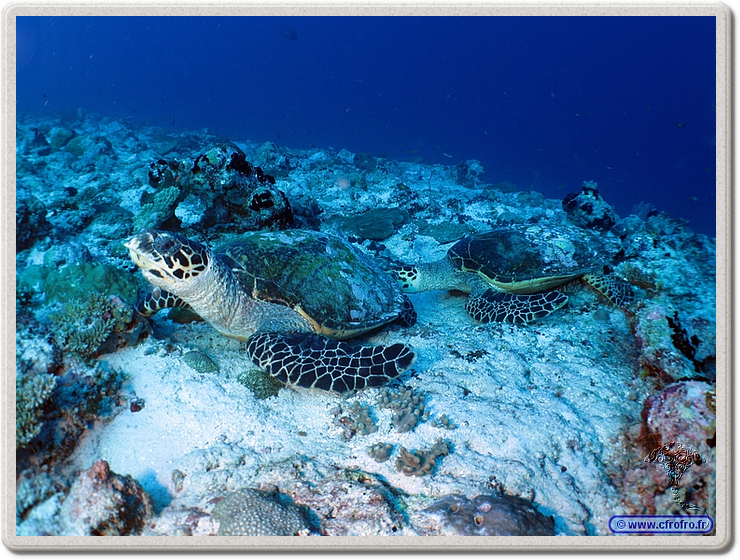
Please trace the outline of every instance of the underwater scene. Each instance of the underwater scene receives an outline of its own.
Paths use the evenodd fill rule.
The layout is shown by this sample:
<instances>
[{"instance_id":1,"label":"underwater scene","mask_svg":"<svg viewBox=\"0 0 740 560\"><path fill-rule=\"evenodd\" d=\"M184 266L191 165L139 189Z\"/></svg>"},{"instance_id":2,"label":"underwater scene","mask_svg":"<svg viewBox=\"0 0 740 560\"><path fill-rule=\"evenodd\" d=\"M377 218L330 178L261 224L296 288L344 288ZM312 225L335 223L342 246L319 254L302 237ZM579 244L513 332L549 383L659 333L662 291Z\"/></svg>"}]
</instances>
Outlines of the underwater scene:
<instances>
[{"instance_id":1,"label":"underwater scene","mask_svg":"<svg viewBox=\"0 0 740 560\"><path fill-rule=\"evenodd\" d=\"M714 521L716 512L716 88L715 17L28 17L16 17L16 536L578 536L636 534L612 522L613 516L660 515Z\"/></svg>"}]
</instances>

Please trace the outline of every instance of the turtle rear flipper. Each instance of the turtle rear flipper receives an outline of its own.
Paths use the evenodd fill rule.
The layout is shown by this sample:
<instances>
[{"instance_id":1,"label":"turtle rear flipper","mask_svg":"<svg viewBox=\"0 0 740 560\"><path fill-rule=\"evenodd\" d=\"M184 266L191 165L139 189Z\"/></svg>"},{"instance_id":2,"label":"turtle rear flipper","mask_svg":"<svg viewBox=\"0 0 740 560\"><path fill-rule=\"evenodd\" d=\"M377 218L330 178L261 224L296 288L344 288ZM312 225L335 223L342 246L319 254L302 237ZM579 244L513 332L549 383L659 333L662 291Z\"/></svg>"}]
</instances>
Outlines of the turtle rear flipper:
<instances>
[{"instance_id":1,"label":"turtle rear flipper","mask_svg":"<svg viewBox=\"0 0 740 560\"><path fill-rule=\"evenodd\" d=\"M585 274L583 280L606 298L610 302L617 307L624 308L631 302L634 296L632 288L626 283L617 279L613 275L593 274Z\"/></svg>"},{"instance_id":2,"label":"turtle rear flipper","mask_svg":"<svg viewBox=\"0 0 740 560\"><path fill-rule=\"evenodd\" d=\"M489 289L480 295L469 298L466 304L466 310L472 318L480 322L496 322L523 323L542 318L565 305L569 299L566 295L557 291L552 291L536 294L523 295L499 292Z\"/></svg>"},{"instance_id":3,"label":"turtle rear flipper","mask_svg":"<svg viewBox=\"0 0 740 560\"><path fill-rule=\"evenodd\" d=\"M406 346L398 343L390 346L361 347L330 339L314 333L298 332L294 333L262 332L254 335L247 340L247 351L253 362L280 381L289 385L321 389L339 393L382 385L397 377L412 365L416 355Z\"/></svg>"}]
</instances>

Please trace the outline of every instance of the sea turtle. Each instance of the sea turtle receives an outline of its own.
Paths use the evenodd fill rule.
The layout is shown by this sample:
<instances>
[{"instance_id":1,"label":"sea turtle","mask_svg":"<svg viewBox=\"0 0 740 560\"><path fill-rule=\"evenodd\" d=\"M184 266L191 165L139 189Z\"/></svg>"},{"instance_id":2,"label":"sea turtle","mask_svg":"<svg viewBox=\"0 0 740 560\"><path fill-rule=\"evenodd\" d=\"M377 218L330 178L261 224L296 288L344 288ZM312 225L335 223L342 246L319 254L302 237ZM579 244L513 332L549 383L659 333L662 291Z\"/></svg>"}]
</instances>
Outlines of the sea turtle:
<instances>
[{"instance_id":1,"label":"sea turtle","mask_svg":"<svg viewBox=\"0 0 740 560\"><path fill-rule=\"evenodd\" d=\"M553 258L548 261L543 255L546 243L532 243L523 232L502 228L466 236L449 249L445 258L436 262L410 266L404 265L393 268L392 272L404 292L418 292L434 290L459 290L470 294L465 309L476 321L522 323L542 318L565 305L569 297L555 289L575 280L582 280L593 287L615 305L624 307L631 298L631 288L611 275L604 274L604 267L581 266L570 254L567 265ZM557 254L557 250L549 253Z\"/></svg>"},{"instance_id":2,"label":"sea turtle","mask_svg":"<svg viewBox=\"0 0 740 560\"><path fill-rule=\"evenodd\" d=\"M217 252L202 244L171 232L146 230L125 242L132 259L155 289L137 307L142 316L151 316L162 308L187 305L222 334L246 341L247 354L255 363L280 381L289 385L320 389L339 393L383 384L398 376L413 364L415 354L404 344L370 347L354 346L338 340L362 334L394 321L407 325L413 324L416 316L410 301L397 284L369 258L338 237L308 230L246 233Z\"/></svg>"}]
</instances>

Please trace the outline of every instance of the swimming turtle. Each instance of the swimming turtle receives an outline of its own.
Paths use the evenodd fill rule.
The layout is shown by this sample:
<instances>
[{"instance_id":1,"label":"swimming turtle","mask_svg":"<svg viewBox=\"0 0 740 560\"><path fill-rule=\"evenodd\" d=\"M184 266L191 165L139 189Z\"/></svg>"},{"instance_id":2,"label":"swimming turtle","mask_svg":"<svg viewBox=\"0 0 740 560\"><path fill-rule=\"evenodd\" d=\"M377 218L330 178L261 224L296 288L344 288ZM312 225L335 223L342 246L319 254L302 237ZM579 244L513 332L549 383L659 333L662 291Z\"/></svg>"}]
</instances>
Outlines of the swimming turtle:
<instances>
[{"instance_id":1,"label":"swimming turtle","mask_svg":"<svg viewBox=\"0 0 740 560\"><path fill-rule=\"evenodd\" d=\"M171 232L146 230L125 242L132 259L155 289L137 307L142 316L150 316L163 308L188 306L224 335L246 341L247 355L260 367L285 384L340 393L386 383L410 367L416 357L404 344L370 347L354 346L339 340L362 334L395 321L405 325L413 324L416 316L410 301L397 284L370 259L340 238L315 231L291 230L276 232L247 232L217 252L202 244Z\"/></svg>"},{"instance_id":2,"label":"swimming turtle","mask_svg":"<svg viewBox=\"0 0 740 560\"><path fill-rule=\"evenodd\" d=\"M481 322L498 322L523 323L542 318L565 305L569 297L555 289L575 280L582 280L593 287L615 305L623 307L631 300L631 288L611 275L604 274L604 267L580 266L571 255L569 264L564 265L557 259L544 259L547 243L533 243L521 232L511 229L497 229L464 237L448 250L446 257L440 261L412 266L397 266L392 271L404 292L418 292L434 290L456 290L470 293L465 307L470 316ZM550 251L551 257L558 251Z\"/></svg>"}]
</instances>

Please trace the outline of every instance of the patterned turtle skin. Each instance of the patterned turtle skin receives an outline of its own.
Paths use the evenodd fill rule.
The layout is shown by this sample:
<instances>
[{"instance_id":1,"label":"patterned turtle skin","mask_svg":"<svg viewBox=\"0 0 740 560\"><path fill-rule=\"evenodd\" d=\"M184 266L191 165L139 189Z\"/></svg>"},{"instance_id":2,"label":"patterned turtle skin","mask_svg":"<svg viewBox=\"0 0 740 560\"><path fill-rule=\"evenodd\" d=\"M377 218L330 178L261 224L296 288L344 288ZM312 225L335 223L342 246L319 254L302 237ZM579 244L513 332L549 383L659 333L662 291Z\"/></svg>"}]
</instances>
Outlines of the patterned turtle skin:
<instances>
[{"instance_id":1,"label":"patterned turtle skin","mask_svg":"<svg viewBox=\"0 0 740 560\"><path fill-rule=\"evenodd\" d=\"M548 260L543 257L543 244L534 244L520 231L502 228L464 237L448 250L446 257L441 261L413 266L404 265L393 269L393 274L404 292L417 292L433 290L455 290L471 293L465 307L470 316L480 322L496 322L525 323L545 317L566 304L569 297L555 289L577 280L583 280L616 305L624 308L632 298L630 287L610 275L603 274L603 267L590 266L573 260L565 265L555 259Z\"/></svg>"},{"instance_id":2,"label":"patterned turtle skin","mask_svg":"<svg viewBox=\"0 0 740 560\"><path fill-rule=\"evenodd\" d=\"M397 284L366 256L338 237L307 230L291 230L276 232L247 232L217 252L198 242L170 232L147 230L126 241L131 258L155 289L136 308L144 316L151 316L162 308L187 305L224 335L247 341L247 353L254 362L285 384L340 393L385 384L410 367L416 356L403 344L371 347L353 346L341 340L369 332L395 321L403 325L412 325L416 318L413 306Z\"/></svg>"}]
</instances>

